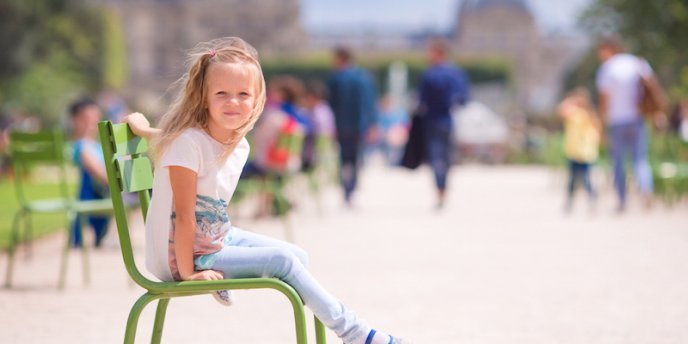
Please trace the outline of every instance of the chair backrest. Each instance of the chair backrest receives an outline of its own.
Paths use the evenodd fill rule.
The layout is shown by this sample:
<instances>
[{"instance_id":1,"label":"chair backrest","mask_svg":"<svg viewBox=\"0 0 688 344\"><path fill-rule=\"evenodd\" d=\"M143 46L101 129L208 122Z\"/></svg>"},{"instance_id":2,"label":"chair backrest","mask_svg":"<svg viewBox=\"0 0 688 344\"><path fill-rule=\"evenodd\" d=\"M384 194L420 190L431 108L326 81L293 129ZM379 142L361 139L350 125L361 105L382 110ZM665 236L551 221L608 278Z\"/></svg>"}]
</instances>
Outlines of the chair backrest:
<instances>
[{"instance_id":1,"label":"chair backrest","mask_svg":"<svg viewBox=\"0 0 688 344\"><path fill-rule=\"evenodd\" d=\"M150 289L155 283L142 275L135 263L127 219L126 209L123 197L123 193L137 192L144 220L147 214L153 182L153 170L151 160L146 156L148 145L146 140L134 134L126 124L114 124L109 121L101 121L98 125L99 133L107 172L110 191L115 216L122 254L126 269L134 281L146 289Z\"/></svg>"},{"instance_id":2,"label":"chair backrest","mask_svg":"<svg viewBox=\"0 0 688 344\"><path fill-rule=\"evenodd\" d=\"M50 131L29 132L11 131L9 135L9 151L12 158L12 166L15 176L15 188L18 200L20 205L24 206L30 201L25 192L23 184L24 176L29 172L32 167L40 165L47 165L56 167L58 170L59 193L61 198L66 200L70 199L65 167L66 160L65 155L66 148L62 132L58 130L48 130Z\"/></svg>"},{"instance_id":3,"label":"chair backrest","mask_svg":"<svg viewBox=\"0 0 688 344\"><path fill-rule=\"evenodd\" d=\"M304 128L293 118L287 117L285 121L282 125L273 145L269 149L266 163L271 171L280 173L297 171L301 166L301 159L304 141Z\"/></svg>"}]
</instances>

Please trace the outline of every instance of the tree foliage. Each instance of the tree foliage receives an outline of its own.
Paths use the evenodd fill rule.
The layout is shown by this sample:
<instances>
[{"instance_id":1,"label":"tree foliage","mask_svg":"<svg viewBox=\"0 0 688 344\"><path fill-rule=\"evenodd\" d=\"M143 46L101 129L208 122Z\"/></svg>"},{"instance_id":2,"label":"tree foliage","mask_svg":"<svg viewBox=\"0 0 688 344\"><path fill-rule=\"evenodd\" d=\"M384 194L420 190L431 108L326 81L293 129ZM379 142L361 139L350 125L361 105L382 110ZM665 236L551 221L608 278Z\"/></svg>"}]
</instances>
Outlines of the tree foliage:
<instances>
[{"instance_id":1,"label":"tree foliage","mask_svg":"<svg viewBox=\"0 0 688 344\"><path fill-rule=\"evenodd\" d=\"M74 0L3 0L0 4L0 105L5 108L24 111L42 118L49 123L55 123L64 110L67 103L75 94L97 89L102 83L102 16L99 10L84 6L82 1Z\"/></svg>"},{"instance_id":2,"label":"tree foliage","mask_svg":"<svg viewBox=\"0 0 688 344\"><path fill-rule=\"evenodd\" d=\"M606 33L615 33L621 36L629 52L637 54L646 58L657 72L664 84L673 90L674 96L688 96L688 61L688 0L595 0L581 18L581 23L588 32L594 35Z\"/></svg>"}]
</instances>

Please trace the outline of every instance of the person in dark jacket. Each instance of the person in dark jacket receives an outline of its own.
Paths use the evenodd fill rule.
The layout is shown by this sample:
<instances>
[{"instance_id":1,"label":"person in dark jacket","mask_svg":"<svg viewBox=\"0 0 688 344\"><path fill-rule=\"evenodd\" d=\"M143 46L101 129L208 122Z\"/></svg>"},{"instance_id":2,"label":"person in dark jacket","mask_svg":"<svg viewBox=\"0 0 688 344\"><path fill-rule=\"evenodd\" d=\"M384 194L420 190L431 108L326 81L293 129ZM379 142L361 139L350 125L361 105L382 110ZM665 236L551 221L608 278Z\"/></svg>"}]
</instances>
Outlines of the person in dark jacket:
<instances>
[{"instance_id":1,"label":"person in dark jacket","mask_svg":"<svg viewBox=\"0 0 688 344\"><path fill-rule=\"evenodd\" d=\"M434 38L429 41L427 52L430 65L422 75L419 93L419 104L418 115L423 117L425 149L425 159L433 171L437 190L438 208L442 208L445 204L447 181L447 177L449 170L452 144L451 143L451 136L453 125L451 110L456 106L463 106L469 100L469 79L463 70L449 62L449 45L446 40L439 38Z\"/></svg>"},{"instance_id":2,"label":"person in dark jacket","mask_svg":"<svg viewBox=\"0 0 688 344\"><path fill-rule=\"evenodd\" d=\"M371 76L367 71L353 63L353 57L350 50L340 46L334 50L333 65L334 69L328 81L329 96L328 100L334 114L337 139L340 149L341 170L340 175L346 204L351 206L352 196L356 188L357 178L363 142L377 123L376 100L376 89Z\"/></svg>"}]
</instances>

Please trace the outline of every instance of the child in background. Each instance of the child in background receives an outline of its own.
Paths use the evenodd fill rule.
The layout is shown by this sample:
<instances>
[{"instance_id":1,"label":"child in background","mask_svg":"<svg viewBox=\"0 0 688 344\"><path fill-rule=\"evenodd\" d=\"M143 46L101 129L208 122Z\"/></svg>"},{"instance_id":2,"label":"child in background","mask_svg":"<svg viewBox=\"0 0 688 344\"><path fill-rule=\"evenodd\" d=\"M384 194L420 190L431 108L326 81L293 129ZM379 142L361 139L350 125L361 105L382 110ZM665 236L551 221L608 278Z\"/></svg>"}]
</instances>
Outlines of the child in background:
<instances>
[{"instance_id":1,"label":"child in background","mask_svg":"<svg viewBox=\"0 0 688 344\"><path fill-rule=\"evenodd\" d=\"M95 100L84 98L71 104L69 110L73 132L73 161L79 169L80 181L78 200L95 200L109 197L108 190L108 184L101 145L96 140L98 133L97 123L102 117L101 111ZM88 221L94 230L96 247L100 247L108 228L109 216L88 216ZM72 227L71 244L76 247L80 247L82 243L80 227L82 222L77 218Z\"/></svg>"},{"instance_id":2,"label":"child in background","mask_svg":"<svg viewBox=\"0 0 688 344\"><path fill-rule=\"evenodd\" d=\"M150 128L144 118L139 113L126 118L135 133L151 139L151 148L155 162L154 191L147 217L146 264L150 272L162 280L215 280L227 278L272 277L281 279L293 287L316 316L346 343L361 344L383 344L404 342L370 328L323 288L307 270L307 255L302 249L289 243L239 229L231 225L227 207L238 182L241 171L248 157L249 147L245 136L258 119L265 103L265 84L255 49L239 38L230 37L199 44L192 52L188 71L180 81L182 88L174 104L161 120L159 129Z\"/></svg>"},{"instance_id":3,"label":"child in background","mask_svg":"<svg viewBox=\"0 0 688 344\"><path fill-rule=\"evenodd\" d=\"M569 180L567 188L567 195L565 205L565 211L570 211L572 207L573 197L577 181L581 181L587 191L592 210L596 200L596 194L590 179L590 169L593 163L597 160L598 156L601 134L601 126L591 107L588 90L582 88L576 88L568 94L558 107L558 114L564 121L564 152L569 164Z\"/></svg>"},{"instance_id":4,"label":"child in background","mask_svg":"<svg viewBox=\"0 0 688 344\"><path fill-rule=\"evenodd\" d=\"M403 108L395 105L390 95L386 93L379 101L379 123L382 133L380 141L381 149L386 161L389 166L395 166L399 164L403 150L404 145L408 139L409 116Z\"/></svg>"},{"instance_id":5,"label":"child in background","mask_svg":"<svg viewBox=\"0 0 688 344\"><path fill-rule=\"evenodd\" d=\"M308 117L313 125L313 135L307 136L304 144L303 161L303 171L310 171L321 162L319 154L321 149L326 149L322 145L333 141L335 133L334 116L332 110L326 100L327 89L325 84L317 80L311 80L306 83L305 91L302 102L305 115Z\"/></svg>"},{"instance_id":6,"label":"child in background","mask_svg":"<svg viewBox=\"0 0 688 344\"><path fill-rule=\"evenodd\" d=\"M249 138L252 148L252 158L244 167L241 178L248 178L263 177L269 173L280 175L297 171L301 166L303 157L299 154L282 154L286 152L276 151L280 134L291 132L303 137L306 131L306 118L297 112L295 102L302 92L303 87L299 80L292 77L276 77L268 82L266 93L267 100L262 114Z\"/></svg>"}]
</instances>

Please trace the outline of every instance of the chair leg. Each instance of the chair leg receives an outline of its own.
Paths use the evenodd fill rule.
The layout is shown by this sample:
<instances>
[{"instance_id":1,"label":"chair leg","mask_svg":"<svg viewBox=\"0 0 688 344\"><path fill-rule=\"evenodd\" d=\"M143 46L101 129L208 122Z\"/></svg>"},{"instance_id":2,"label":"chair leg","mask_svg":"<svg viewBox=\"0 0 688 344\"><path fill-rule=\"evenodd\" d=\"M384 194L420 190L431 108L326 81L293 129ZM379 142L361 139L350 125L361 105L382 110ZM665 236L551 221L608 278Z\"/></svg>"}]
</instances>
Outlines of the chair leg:
<instances>
[{"instance_id":1,"label":"chair leg","mask_svg":"<svg viewBox=\"0 0 688 344\"><path fill-rule=\"evenodd\" d=\"M32 213L28 212L24 214L26 217L24 222L25 226L24 233L24 242L26 246L27 252L27 258L33 258L33 242L32 244L33 234Z\"/></svg>"},{"instance_id":2,"label":"chair leg","mask_svg":"<svg viewBox=\"0 0 688 344\"><path fill-rule=\"evenodd\" d=\"M325 328L321 321L316 317L314 316L315 333L316 339L316 343L319 344L326 344L326 337Z\"/></svg>"},{"instance_id":3,"label":"chair leg","mask_svg":"<svg viewBox=\"0 0 688 344\"><path fill-rule=\"evenodd\" d=\"M23 211L19 209L15 214L12 225L11 230L8 251L8 263L6 273L6 277L5 286L7 289L11 287L13 271L14 259L17 244L18 240L19 220L23 215Z\"/></svg>"},{"instance_id":4,"label":"chair leg","mask_svg":"<svg viewBox=\"0 0 688 344\"><path fill-rule=\"evenodd\" d=\"M80 221L79 234L82 239L82 245L81 249L82 253L83 277L84 281L84 285L90 285L90 274L88 246L86 242L84 234L84 230L88 224L88 218L86 215L76 216L76 220Z\"/></svg>"},{"instance_id":5,"label":"chair leg","mask_svg":"<svg viewBox=\"0 0 688 344\"><path fill-rule=\"evenodd\" d=\"M155 318L152 336L151 343L155 344L159 344L161 341L166 313L167 307L169 303L170 299L168 298L162 298L164 299L159 299Z\"/></svg>"},{"instance_id":6,"label":"chair leg","mask_svg":"<svg viewBox=\"0 0 688 344\"><path fill-rule=\"evenodd\" d=\"M138 322L141 313L148 303L156 299L158 297L146 293L141 296L134 305L130 311L125 332L124 344L131 344L135 342L135 339Z\"/></svg>"},{"instance_id":7,"label":"chair leg","mask_svg":"<svg viewBox=\"0 0 688 344\"><path fill-rule=\"evenodd\" d=\"M307 174L308 183L310 188L311 194L314 199L316 203L316 207L318 215L322 215L322 205L320 187L318 179L317 170L313 170Z\"/></svg>"},{"instance_id":8,"label":"chair leg","mask_svg":"<svg viewBox=\"0 0 688 344\"><path fill-rule=\"evenodd\" d=\"M66 214L66 227L66 241L63 249L58 283L58 289L64 289L65 284L66 280L67 268L70 248L72 240L72 236L71 229L72 219L76 220L75 216L71 212Z\"/></svg>"},{"instance_id":9,"label":"chair leg","mask_svg":"<svg viewBox=\"0 0 688 344\"><path fill-rule=\"evenodd\" d=\"M281 181L277 180L273 182L272 188L272 192L274 199L274 203L276 207L276 211L278 215L282 220L284 227L286 240L289 242L295 242L293 231L291 227L291 222L289 216L290 209L289 208L289 202L284 193L284 187L285 183Z\"/></svg>"},{"instance_id":10,"label":"chair leg","mask_svg":"<svg viewBox=\"0 0 688 344\"><path fill-rule=\"evenodd\" d=\"M297 344L307 344L307 332L305 314L303 303L301 299L296 292L292 288L288 288L291 290L281 290L289 299L292 305L294 315Z\"/></svg>"}]
</instances>

